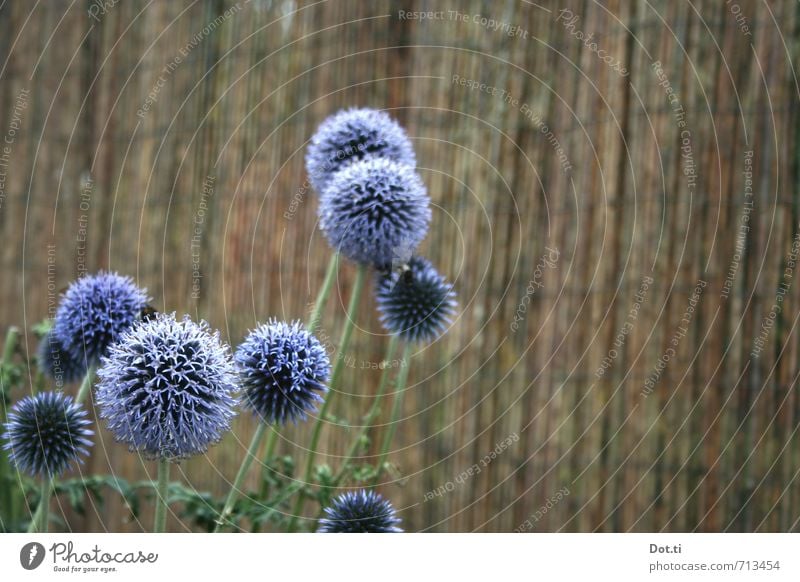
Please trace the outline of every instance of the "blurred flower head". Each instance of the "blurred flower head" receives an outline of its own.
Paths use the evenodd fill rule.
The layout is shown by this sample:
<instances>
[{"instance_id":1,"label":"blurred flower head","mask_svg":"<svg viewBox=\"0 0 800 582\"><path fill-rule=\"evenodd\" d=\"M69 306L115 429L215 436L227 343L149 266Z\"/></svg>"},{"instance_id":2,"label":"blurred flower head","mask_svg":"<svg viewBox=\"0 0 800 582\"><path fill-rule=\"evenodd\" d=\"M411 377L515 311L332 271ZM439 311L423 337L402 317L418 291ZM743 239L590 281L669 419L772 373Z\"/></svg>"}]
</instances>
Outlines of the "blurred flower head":
<instances>
[{"instance_id":1,"label":"blurred flower head","mask_svg":"<svg viewBox=\"0 0 800 582\"><path fill-rule=\"evenodd\" d=\"M412 145L404 129L385 112L368 108L343 110L331 116L324 121L313 136L306 155L306 166L312 185L321 194L328 182L335 173L349 164L369 156L384 157L412 167L416 166L416 160Z\"/></svg>"},{"instance_id":2,"label":"blurred flower head","mask_svg":"<svg viewBox=\"0 0 800 582\"><path fill-rule=\"evenodd\" d=\"M37 352L37 363L42 373L47 377L55 381L57 386L61 387L65 383L75 382L85 375L86 369L83 358L77 359L73 357L71 353L66 350L58 337L51 329L41 340Z\"/></svg>"},{"instance_id":3,"label":"blurred flower head","mask_svg":"<svg viewBox=\"0 0 800 582\"><path fill-rule=\"evenodd\" d=\"M431 342L439 337L450 323L456 311L457 304L452 286L436 270L427 259L415 255L403 268L379 274L376 283L376 297L380 320L387 331L400 336L407 341Z\"/></svg>"},{"instance_id":4,"label":"blurred flower head","mask_svg":"<svg viewBox=\"0 0 800 582\"><path fill-rule=\"evenodd\" d=\"M235 371L228 347L221 343L218 332L211 333L206 322L195 323L186 316L178 321L173 314L159 314L139 323L123 335L102 360L96 397L100 412L118 441L128 444L130 450L139 452L148 458L179 459L205 452L209 446L219 441L226 432L235 413Z\"/></svg>"},{"instance_id":5,"label":"blurred flower head","mask_svg":"<svg viewBox=\"0 0 800 582\"><path fill-rule=\"evenodd\" d=\"M109 346L136 322L148 299L146 292L135 285L132 279L113 273L100 272L96 274L84 276L71 284L63 296L55 318L54 333L63 346L75 360L84 361L91 365L96 365Z\"/></svg>"},{"instance_id":6,"label":"blurred flower head","mask_svg":"<svg viewBox=\"0 0 800 582\"><path fill-rule=\"evenodd\" d=\"M237 365L241 385L245 393L244 402L263 422L282 424L289 421L305 420L307 413L316 412L316 403L323 400L322 396L327 390L325 384L330 372L330 361L322 344L298 322L291 323L279 322L273 319L252 331L237 349L234 358Z\"/></svg>"},{"instance_id":7,"label":"blurred flower head","mask_svg":"<svg viewBox=\"0 0 800 582\"><path fill-rule=\"evenodd\" d=\"M392 504L375 491L363 490L345 492L334 499L330 507L325 508L326 517L320 520L318 533L398 533L404 531L396 526L402 521L397 516Z\"/></svg>"},{"instance_id":8,"label":"blurred flower head","mask_svg":"<svg viewBox=\"0 0 800 582\"><path fill-rule=\"evenodd\" d=\"M59 392L42 392L35 395L26 397L17 403L9 413L4 436L7 441L3 448L10 451L10 460L17 469L32 476L39 476L47 478L58 476L67 469L73 461L81 461L80 457L86 455L92 443L90 438L93 433L88 427L91 423L87 418L87 411L69 396Z\"/></svg>"},{"instance_id":9,"label":"blurred flower head","mask_svg":"<svg viewBox=\"0 0 800 582\"><path fill-rule=\"evenodd\" d=\"M368 158L351 165L336 174L325 189L320 202L319 211L321 226L332 248L355 262L370 264L379 267L391 265L397 254L416 248L426 235L431 216L430 201L420 177L412 168L381 158Z\"/></svg>"}]
</instances>

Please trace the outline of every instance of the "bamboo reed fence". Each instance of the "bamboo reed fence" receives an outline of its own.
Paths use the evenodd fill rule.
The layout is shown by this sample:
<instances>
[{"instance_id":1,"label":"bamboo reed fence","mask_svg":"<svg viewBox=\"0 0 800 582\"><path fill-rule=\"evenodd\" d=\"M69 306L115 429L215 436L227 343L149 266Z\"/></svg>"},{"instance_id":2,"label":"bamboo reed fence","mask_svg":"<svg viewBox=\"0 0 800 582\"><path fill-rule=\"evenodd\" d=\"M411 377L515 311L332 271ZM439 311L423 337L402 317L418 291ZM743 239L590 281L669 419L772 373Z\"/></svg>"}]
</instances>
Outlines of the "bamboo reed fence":
<instances>
[{"instance_id":1,"label":"bamboo reed fence","mask_svg":"<svg viewBox=\"0 0 800 582\"><path fill-rule=\"evenodd\" d=\"M798 305L800 118L798 71L800 8L796 2L714 1L388 1L198 0L183 2L7 2L0 6L0 131L4 136L0 198L0 324L26 327L47 317L58 291L85 270L111 269L131 275L151 292L155 308L205 318L234 346L252 326L270 316L304 319L331 254L317 226L317 198L307 185L302 155L319 122L341 107L368 106L387 110L409 130L434 207L433 225L421 250L456 284L460 313L444 338L414 351L403 417L390 458L396 470L380 488L398 507L409 531L797 531L800 512ZM333 413L342 422L357 423L371 403L386 342L368 292L360 309L347 372ZM205 457L181 464L181 477L200 491L226 492L255 426L242 415L231 434ZM103 429L83 472L117 473L129 479L153 477L156 466L129 453ZM131 520L112 497L83 516L67 513L69 529L80 531L138 531L150 525ZM342 264L321 330L335 343L355 269ZM320 459L336 467L354 432L341 424L325 429ZM305 423L282 432L278 450L302 460L311 427ZM36 341L28 331L24 349L34 354ZM173 532L188 528L172 517Z\"/></svg>"}]
</instances>

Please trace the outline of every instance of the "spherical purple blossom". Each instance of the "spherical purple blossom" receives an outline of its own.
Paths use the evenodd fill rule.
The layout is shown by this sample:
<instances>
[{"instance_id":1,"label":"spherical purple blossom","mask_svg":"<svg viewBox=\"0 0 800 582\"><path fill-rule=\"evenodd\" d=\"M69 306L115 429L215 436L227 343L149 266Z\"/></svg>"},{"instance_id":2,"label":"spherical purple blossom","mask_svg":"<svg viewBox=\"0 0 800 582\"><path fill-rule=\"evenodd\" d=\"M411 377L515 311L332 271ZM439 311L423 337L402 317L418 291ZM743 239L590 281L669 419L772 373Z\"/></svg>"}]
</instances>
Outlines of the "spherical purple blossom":
<instances>
[{"instance_id":1,"label":"spherical purple blossom","mask_svg":"<svg viewBox=\"0 0 800 582\"><path fill-rule=\"evenodd\" d=\"M331 246L337 251L356 262L385 267L404 255L410 255L426 235L431 216L430 201L420 177L412 168L381 158L369 158L353 164L339 172L331 179L322 196L319 208L321 226Z\"/></svg>"},{"instance_id":2,"label":"spherical purple blossom","mask_svg":"<svg viewBox=\"0 0 800 582\"><path fill-rule=\"evenodd\" d=\"M42 339L37 349L37 361L39 368L45 376L55 381L56 385L60 388L63 384L74 382L82 378L86 372L86 368L83 358L77 359L68 351L64 347L58 337L51 329Z\"/></svg>"},{"instance_id":3,"label":"spherical purple blossom","mask_svg":"<svg viewBox=\"0 0 800 582\"><path fill-rule=\"evenodd\" d=\"M390 502L374 491L363 490L345 492L334 499L331 506L324 509L326 517L320 520L318 533L399 533L404 531L397 526L401 521Z\"/></svg>"},{"instance_id":4,"label":"spherical purple blossom","mask_svg":"<svg viewBox=\"0 0 800 582\"><path fill-rule=\"evenodd\" d=\"M265 422L282 424L289 421L305 420L307 413L316 412L316 403L323 400L322 396L327 390L325 384L330 372L330 361L324 348L317 338L301 326L300 322L287 323L271 320L253 330L236 350L235 359L238 368L240 381L245 393L244 404Z\"/></svg>"},{"instance_id":5,"label":"spherical purple blossom","mask_svg":"<svg viewBox=\"0 0 800 582\"><path fill-rule=\"evenodd\" d=\"M385 112L368 108L343 110L331 116L324 121L313 136L306 155L306 167L313 186L320 194L334 174L351 163L369 156L386 158L412 167L416 166L416 160L412 145L404 129Z\"/></svg>"},{"instance_id":6,"label":"spherical purple blossom","mask_svg":"<svg viewBox=\"0 0 800 582\"><path fill-rule=\"evenodd\" d=\"M88 427L91 423L87 418L87 411L70 397L60 392L52 392L48 391L24 398L13 407L8 416L4 437L8 442L2 447L10 452L10 460L17 469L30 475L48 478L57 476L64 472L73 461L81 462L80 457L88 454L87 450L92 444L90 438L93 433Z\"/></svg>"},{"instance_id":7,"label":"spherical purple blossom","mask_svg":"<svg viewBox=\"0 0 800 582\"><path fill-rule=\"evenodd\" d=\"M63 296L55 318L54 332L64 348L77 360L86 362L90 365L96 365L109 346L137 321L143 308L148 300L146 291L138 288L130 277L124 277L114 273L100 272L96 274L84 276L71 284Z\"/></svg>"},{"instance_id":8,"label":"spherical purple blossom","mask_svg":"<svg viewBox=\"0 0 800 582\"><path fill-rule=\"evenodd\" d=\"M138 451L146 457L174 460L205 452L210 445L218 442L229 429L235 406L236 375L228 347L221 342L218 332L211 333L206 322L195 323L186 316L181 320L176 320L175 315L162 313L139 323L121 337L120 341L110 347L108 355L103 358L97 388L96 401L100 409L100 417L106 419L108 427L119 442L126 443L131 451Z\"/></svg>"},{"instance_id":9,"label":"spherical purple blossom","mask_svg":"<svg viewBox=\"0 0 800 582\"><path fill-rule=\"evenodd\" d=\"M431 342L441 335L455 314L457 305L453 288L436 270L427 259L416 255L400 271L394 270L379 274L376 283L376 296L380 320L387 331L409 341Z\"/></svg>"}]
</instances>

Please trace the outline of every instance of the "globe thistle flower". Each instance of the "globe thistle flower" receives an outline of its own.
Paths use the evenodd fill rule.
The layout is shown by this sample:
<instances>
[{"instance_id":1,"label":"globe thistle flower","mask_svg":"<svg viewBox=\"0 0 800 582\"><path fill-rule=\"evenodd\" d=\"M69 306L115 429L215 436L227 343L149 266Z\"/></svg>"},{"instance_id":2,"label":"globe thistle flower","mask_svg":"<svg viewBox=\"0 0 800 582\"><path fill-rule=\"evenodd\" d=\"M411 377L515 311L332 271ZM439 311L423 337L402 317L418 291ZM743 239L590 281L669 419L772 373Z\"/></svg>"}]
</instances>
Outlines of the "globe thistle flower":
<instances>
[{"instance_id":1,"label":"globe thistle flower","mask_svg":"<svg viewBox=\"0 0 800 582\"><path fill-rule=\"evenodd\" d=\"M195 323L186 316L181 320L176 320L175 315L162 313L139 323L123 335L102 360L96 396L101 418L106 419L108 427L118 440L148 458L175 460L205 452L210 445L218 442L229 428L237 401L233 395L235 388L235 372L228 347L221 343L218 332L211 333L206 322Z\"/></svg>"},{"instance_id":2,"label":"globe thistle flower","mask_svg":"<svg viewBox=\"0 0 800 582\"><path fill-rule=\"evenodd\" d=\"M290 421L305 420L306 414L316 411L315 403L323 400L322 396L327 390L325 384L330 372L330 361L324 348L317 338L296 321L289 324L274 319L252 331L238 348L234 358L239 370L240 381L245 393L245 405L266 423L283 423Z\"/></svg>"},{"instance_id":3,"label":"globe thistle flower","mask_svg":"<svg viewBox=\"0 0 800 582\"><path fill-rule=\"evenodd\" d=\"M146 292L136 286L131 278L112 273L100 272L94 275L83 277L72 283L63 296L55 318L54 332L64 348L68 351L75 360L84 361L89 365L96 365L109 346L137 321L148 300Z\"/></svg>"},{"instance_id":4,"label":"globe thistle flower","mask_svg":"<svg viewBox=\"0 0 800 582\"><path fill-rule=\"evenodd\" d=\"M343 110L325 120L313 136L306 155L306 165L310 180L314 188L321 193L334 174L351 163L369 156L386 158L412 167L416 166L416 160L412 145L404 129L385 112L368 108Z\"/></svg>"},{"instance_id":5,"label":"globe thistle flower","mask_svg":"<svg viewBox=\"0 0 800 582\"><path fill-rule=\"evenodd\" d=\"M51 478L59 475L65 471L73 461L81 462L80 457L88 454L87 448L93 445L89 437L94 433L87 427L90 425L85 408L75 402L71 397L59 392L42 392L35 395L26 397L17 403L9 413L4 437L7 441L3 448L10 451L10 460L17 469L30 475Z\"/></svg>"},{"instance_id":6,"label":"globe thistle flower","mask_svg":"<svg viewBox=\"0 0 800 582\"><path fill-rule=\"evenodd\" d=\"M420 178L412 168L381 158L369 158L353 164L339 172L331 179L322 196L319 208L321 226L332 247L355 262L371 264L380 267L389 266L398 254L411 253L425 237L431 217L428 194Z\"/></svg>"},{"instance_id":7,"label":"globe thistle flower","mask_svg":"<svg viewBox=\"0 0 800 582\"><path fill-rule=\"evenodd\" d=\"M393 270L379 275L376 284L376 295L380 321L386 330L408 341L416 341L431 342L441 335L455 313L457 305L453 288L435 269L427 259L415 255L401 271Z\"/></svg>"},{"instance_id":8,"label":"globe thistle flower","mask_svg":"<svg viewBox=\"0 0 800 582\"><path fill-rule=\"evenodd\" d=\"M38 365L43 374L55 381L57 386L61 387L65 383L75 382L85 375L86 369L83 358L76 359L64 347L56 334L51 329L43 337L38 347L37 354Z\"/></svg>"},{"instance_id":9,"label":"globe thistle flower","mask_svg":"<svg viewBox=\"0 0 800 582\"><path fill-rule=\"evenodd\" d=\"M363 490L345 492L334 499L331 506L324 509L327 517L320 519L318 533L399 533L404 531L397 526L401 521L390 502L374 491Z\"/></svg>"}]
</instances>

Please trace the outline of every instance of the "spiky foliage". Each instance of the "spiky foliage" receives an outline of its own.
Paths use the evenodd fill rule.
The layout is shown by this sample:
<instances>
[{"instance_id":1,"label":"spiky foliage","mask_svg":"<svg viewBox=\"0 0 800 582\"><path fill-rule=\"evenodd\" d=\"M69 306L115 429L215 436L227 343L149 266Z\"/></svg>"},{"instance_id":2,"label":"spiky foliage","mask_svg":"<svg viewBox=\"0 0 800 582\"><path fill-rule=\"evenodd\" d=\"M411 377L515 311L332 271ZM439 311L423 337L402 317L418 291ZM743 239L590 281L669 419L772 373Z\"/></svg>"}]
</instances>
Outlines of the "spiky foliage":
<instances>
[{"instance_id":1,"label":"spiky foliage","mask_svg":"<svg viewBox=\"0 0 800 582\"><path fill-rule=\"evenodd\" d=\"M369 158L351 165L336 174L330 181L321 198L319 212L321 227L333 249L356 262L382 267L390 265L401 255L413 252L426 235L431 216L430 201L421 179L412 168L381 158Z\"/></svg>"},{"instance_id":2,"label":"spiky foliage","mask_svg":"<svg viewBox=\"0 0 800 582\"><path fill-rule=\"evenodd\" d=\"M32 476L39 476L49 478L60 475L75 461L81 462L81 456L85 456L92 443L90 439L94 432L87 427L91 424L87 417L87 411L70 397L60 392L47 391L23 398L9 412L4 438L8 441L2 447L10 452L10 460L17 469Z\"/></svg>"},{"instance_id":3,"label":"spiky foliage","mask_svg":"<svg viewBox=\"0 0 800 582\"><path fill-rule=\"evenodd\" d=\"M235 371L228 347L221 342L218 332L210 332L205 322L195 323L186 316L178 321L173 314L159 314L136 325L111 347L98 373L99 379L96 398L102 416L117 439L148 458L175 460L205 452L209 446L219 441L226 432L234 415L236 383Z\"/></svg>"},{"instance_id":4,"label":"spiky foliage","mask_svg":"<svg viewBox=\"0 0 800 582\"><path fill-rule=\"evenodd\" d=\"M380 320L387 331L397 335L408 341L430 342L439 337L450 323L457 306L452 285L441 276L426 258L415 256L403 268L382 273L378 275L376 283L376 297Z\"/></svg>"},{"instance_id":5,"label":"spiky foliage","mask_svg":"<svg viewBox=\"0 0 800 582\"><path fill-rule=\"evenodd\" d=\"M297 321L290 323L282 322L272 319L266 324L261 325L251 332L237 349L235 357L241 384L245 393L244 402L263 422L283 424L288 421L304 420L307 414L316 411L316 403L323 400L321 395L327 391L325 384L330 372L330 361L322 344Z\"/></svg>"},{"instance_id":6,"label":"spiky foliage","mask_svg":"<svg viewBox=\"0 0 800 582\"><path fill-rule=\"evenodd\" d=\"M397 526L401 521L390 502L374 491L362 490L345 492L334 499L330 507L325 508L326 517L319 521L318 533L398 533L404 531Z\"/></svg>"},{"instance_id":7,"label":"spiky foliage","mask_svg":"<svg viewBox=\"0 0 800 582\"><path fill-rule=\"evenodd\" d=\"M87 362L87 365L96 365L109 346L113 343L138 320L141 312L148 300L146 292L135 285L132 279L113 273L100 272L96 274L84 276L71 284L63 296L55 317L54 332L62 345L75 360Z\"/></svg>"},{"instance_id":8,"label":"spiky foliage","mask_svg":"<svg viewBox=\"0 0 800 582\"><path fill-rule=\"evenodd\" d=\"M37 351L37 364L44 375L55 381L56 385L60 387L67 383L75 382L84 376L86 372L86 368L83 358L77 359L65 349L57 335L51 330L42 338Z\"/></svg>"},{"instance_id":9,"label":"spiky foliage","mask_svg":"<svg viewBox=\"0 0 800 582\"><path fill-rule=\"evenodd\" d=\"M312 138L306 154L306 167L313 187L321 193L334 174L351 163L369 157L383 157L413 167L417 164L412 145L404 129L385 112L367 108L343 110L327 118L320 126Z\"/></svg>"}]
</instances>

